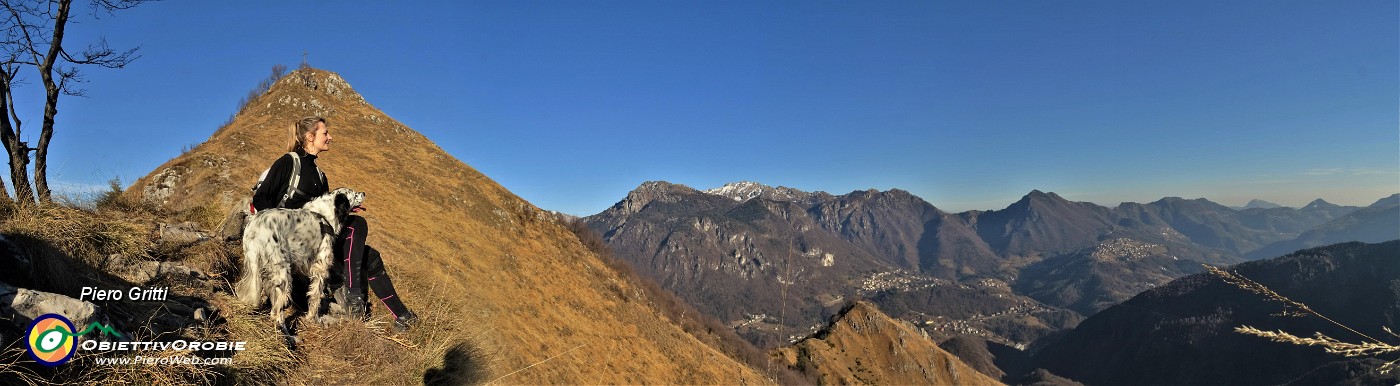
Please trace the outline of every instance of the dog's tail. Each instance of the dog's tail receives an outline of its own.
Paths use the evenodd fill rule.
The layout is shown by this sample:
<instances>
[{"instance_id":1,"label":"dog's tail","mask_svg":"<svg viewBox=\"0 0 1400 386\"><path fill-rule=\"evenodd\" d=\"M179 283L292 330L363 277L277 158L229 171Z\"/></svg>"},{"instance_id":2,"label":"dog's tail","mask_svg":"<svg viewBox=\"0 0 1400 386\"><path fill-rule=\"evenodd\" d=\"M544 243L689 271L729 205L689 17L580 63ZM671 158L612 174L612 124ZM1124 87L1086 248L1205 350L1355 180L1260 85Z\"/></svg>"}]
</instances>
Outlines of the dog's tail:
<instances>
[{"instance_id":1,"label":"dog's tail","mask_svg":"<svg viewBox=\"0 0 1400 386\"><path fill-rule=\"evenodd\" d=\"M245 249L243 269L241 277L235 285L235 293L238 299L242 302L256 307L260 305L262 291L260 266L254 252Z\"/></svg>"}]
</instances>

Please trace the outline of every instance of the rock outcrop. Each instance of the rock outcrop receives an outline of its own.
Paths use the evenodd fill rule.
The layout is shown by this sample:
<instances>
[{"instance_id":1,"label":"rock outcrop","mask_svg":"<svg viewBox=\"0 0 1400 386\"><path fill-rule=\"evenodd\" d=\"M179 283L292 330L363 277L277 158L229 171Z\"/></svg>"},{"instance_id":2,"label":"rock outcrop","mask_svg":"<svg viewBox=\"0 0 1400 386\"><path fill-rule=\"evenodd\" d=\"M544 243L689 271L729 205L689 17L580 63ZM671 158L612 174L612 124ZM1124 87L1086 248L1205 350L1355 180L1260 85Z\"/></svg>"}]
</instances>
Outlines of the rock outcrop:
<instances>
[{"instance_id":1,"label":"rock outcrop","mask_svg":"<svg viewBox=\"0 0 1400 386\"><path fill-rule=\"evenodd\" d=\"M103 321L99 307L90 302L83 301L59 294L14 287L4 283L0 283L0 312L15 326L19 328L26 328L34 319L46 314L58 314L66 317L76 326L85 326L93 322Z\"/></svg>"}]
</instances>

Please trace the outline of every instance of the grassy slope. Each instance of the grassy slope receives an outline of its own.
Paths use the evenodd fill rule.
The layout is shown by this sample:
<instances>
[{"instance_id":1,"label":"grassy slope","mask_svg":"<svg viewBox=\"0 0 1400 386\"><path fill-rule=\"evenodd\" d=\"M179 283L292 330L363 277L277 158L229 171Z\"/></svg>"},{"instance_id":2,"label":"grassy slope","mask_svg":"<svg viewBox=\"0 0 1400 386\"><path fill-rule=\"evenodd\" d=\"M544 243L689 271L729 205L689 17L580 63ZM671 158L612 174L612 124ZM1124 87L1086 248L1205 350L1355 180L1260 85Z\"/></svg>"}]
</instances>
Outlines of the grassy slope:
<instances>
[{"instance_id":1,"label":"grassy slope","mask_svg":"<svg viewBox=\"0 0 1400 386\"><path fill-rule=\"evenodd\" d=\"M791 367L802 367L818 374L823 384L924 384L947 385L1000 385L1001 383L979 372L944 350L914 327L895 320L879 311L873 304L861 301L855 304L824 332L791 346L775 351Z\"/></svg>"},{"instance_id":2,"label":"grassy slope","mask_svg":"<svg viewBox=\"0 0 1400 386\"><path fill-rule=\"evenodd\" d=\"M159 198L156 187L167 186L170 195L159 203L174 210L208 205L222 211L237 208L256 176L282 152L288 125L300 117L321 113L330 121L334 149L318 161L333 187L348 186L366 192L371 245L380 250L404 300L424 318L423 325L398 338L408 345L395 343L373 328L307 328L308 342L291 382L372 382L415 383L453 347L463 342L479 351L488 378L508 383L767 383L769 379L693 338L645 304L640 288L619 276L579 243L577 238L546 214L363 101L335 74L318 70L299 70L282 79L206 142L158 168L126 190L129 199Z\"/></svg>"}]
</instances>

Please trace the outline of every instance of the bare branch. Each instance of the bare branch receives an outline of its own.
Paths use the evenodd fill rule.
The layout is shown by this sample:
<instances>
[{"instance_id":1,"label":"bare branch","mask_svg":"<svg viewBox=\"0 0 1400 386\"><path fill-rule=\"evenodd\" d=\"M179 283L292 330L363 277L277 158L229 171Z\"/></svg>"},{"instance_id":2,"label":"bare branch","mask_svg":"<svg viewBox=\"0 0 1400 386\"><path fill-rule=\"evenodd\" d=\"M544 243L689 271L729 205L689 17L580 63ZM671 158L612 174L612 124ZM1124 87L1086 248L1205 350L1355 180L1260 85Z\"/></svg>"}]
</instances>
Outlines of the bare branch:
<instances>
[{"instance_id":1,"label":"bare branch","mask_svg":"<svg viewBox=\"0 0 1400 386\"><path fill-rule=\"evenodd\" d=\"M21 132L22 122L17 113L12 93L13 87L16 83L14 75L18 68L16 64L6 64L3 69L0 69L0 95L5 101L4 107L9 113L12 124L7 128L13 131L11 135L18 137Z\"/></svg>"},{"instance_id":2,"label":"bare branch","mask_svg":"<svg viewBox=\"0 0 1400 386\"><path fill-rule=\"evenodd\" d=\"M101 66L107 68L121 68L140 57L136 53L141 47L139 46L120 53L116 52L108 46L105 38L100 38L98 42L89 46L75 58L65 49L60 48L59 53L65 60L71 63L80 65L89 64Z\"/></svg>"},{"instance_id":3,"label":"bare branch","mask_svg":"<svg viewBox=\"0 0 1400 386\"><path fill-rule=\"evenodd\" d=\"M94 18L100 18L100 13L105 13L110 16L114 14L116 11L129 9L138 6L146 0L95 0L90 5Z\"/></svg>"},{"instance_id":4,"label":"bare branch","mask_svg":"<svg viewBox=\"0 0 1400 386\"><path fill-rule=\"evenodd\" d=\"M75 84L85 83L86 81L81 75L77 68L65 67L56 69L58 73L58 88L63 94L72 96L85 97L85 90L74 88Z\"/></svg>"},{"instance_id":5,"label":"bare branch","mask_svg":"<svg viewBox=\"0 0 1400 386\"><path fill-rule=\"evenodd\" d=\"M40 62L40 55L36 44L30 32L30 28L39 28L29 24L23 16L21 16L22 9L18 7L5 4L6 9L11 15L15 22L15 26L18 30L18 37L23 39L20 43L17 51L24 51L30 55L34 63Z\"/></svg>"}]
</instances>

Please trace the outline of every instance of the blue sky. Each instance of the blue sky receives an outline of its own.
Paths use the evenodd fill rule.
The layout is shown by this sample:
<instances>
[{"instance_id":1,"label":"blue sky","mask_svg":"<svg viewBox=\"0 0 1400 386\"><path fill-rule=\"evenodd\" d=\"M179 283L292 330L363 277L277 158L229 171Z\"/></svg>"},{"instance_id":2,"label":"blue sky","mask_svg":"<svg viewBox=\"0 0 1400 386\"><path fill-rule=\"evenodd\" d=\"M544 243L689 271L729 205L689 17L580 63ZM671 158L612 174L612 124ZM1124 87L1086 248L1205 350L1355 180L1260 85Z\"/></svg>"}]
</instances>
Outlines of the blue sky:
<instances>
[{"instance_id":1,"label":"blue sky","mask_svg":"<svg viewBox=\"0 0 1400 386\"><path fill-rule=\"evenodd\" d=\"M1150 202L1165 196L1202 197L1233 206L1255 197L1296 207L1320 197L1336 203L1365 205L1400 190L1400 3L1393 1L1288 1L748 2L381 2L352 6L332 2L154 2L95 21L86 12L69 33L73 43L103 36L115 47L141 46L141 58L123 70L86 69L88 97L63 99L51 156L50 182L74 191L118 176L127 184L207 137L234 112L236 102L278 63L295 67L307 50L311 66L338 72L371 103L541 208L587 215L603 210L645 180L665 180L703 189L742 179L838 194L871 188L908 190L947 211L1003 208L1034 188L1109 206L1125 201Z\"/></svg>"}]
</instances>

